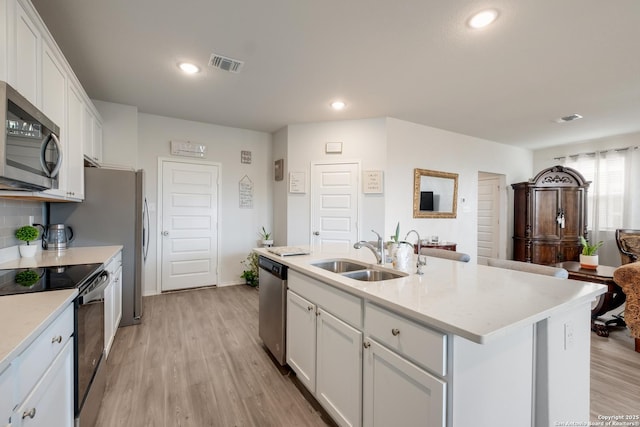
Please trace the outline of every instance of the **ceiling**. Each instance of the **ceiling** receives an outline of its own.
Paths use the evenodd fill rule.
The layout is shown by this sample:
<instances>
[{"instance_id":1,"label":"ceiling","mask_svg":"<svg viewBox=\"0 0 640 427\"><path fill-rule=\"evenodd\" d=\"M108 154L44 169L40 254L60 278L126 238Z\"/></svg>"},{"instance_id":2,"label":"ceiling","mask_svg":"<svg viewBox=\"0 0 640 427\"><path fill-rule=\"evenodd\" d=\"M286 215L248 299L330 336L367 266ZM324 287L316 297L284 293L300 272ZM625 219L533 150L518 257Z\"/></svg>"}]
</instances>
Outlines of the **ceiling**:
<instances>
[{"instance_id":1,"label":"ceiling","mask_svg":"<svg viewBox=\"0 0 640 427\"><path fill-rule=\"evenodd\" d=\"M395 2L384 0L181 0L32 0L91 98L135 106L142 112L272 133L289 124L387 116L526 148L535 149L594 138L640 131L640 0L517 0L474 1L406 0ZM488 7L499 9L499 17L492 26L472 31L465 23L472 14ZM237 75L207 66L213 52L246 62ZM202 73L187 77L176 67L179 61L191 61L202 67ZM577 113L585 118L560 125L554 119ZM348 105L339 113L328 108L331 101L340 98Z\"/></svg>"}]
</instances>

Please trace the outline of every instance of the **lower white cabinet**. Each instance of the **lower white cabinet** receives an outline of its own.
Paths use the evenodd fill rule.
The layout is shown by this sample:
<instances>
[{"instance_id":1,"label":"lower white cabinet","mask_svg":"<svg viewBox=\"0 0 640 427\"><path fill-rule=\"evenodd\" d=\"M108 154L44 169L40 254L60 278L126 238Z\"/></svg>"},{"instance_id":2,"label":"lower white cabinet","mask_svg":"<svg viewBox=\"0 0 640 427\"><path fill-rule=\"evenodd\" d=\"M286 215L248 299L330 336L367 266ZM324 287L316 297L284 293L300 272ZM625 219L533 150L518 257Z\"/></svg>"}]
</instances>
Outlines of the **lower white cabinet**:
<instances>
[{"instance_id":1,"label":"lower white cabinet","mask_svg":"<svg viewBox=\"0 0 640 427\"><path fill-rule=\"evenodd\" d=\"M107 264L106 269L109 273L110 277L110 282L105 291L104 300L105 304L104 306L105 314L104 318L105 324L104 344L105 348L105 357L108 357L113 342L122 317L122 279L121 252Z\"/></svg>"},{"instance_id":2,"label":"lower white cabinet","mask_svg":"<svg viewBox=\"0 0 640 427\"><path fill-rule=\"evenodd\" d=\"M362 332L354 328L331 314L318 305L289 290L287 294L287 363L296 373L300 381L316 398L339 426L362 426L361 418L362 398Z\"/></svg>"},{"instance_id":3,"label":"lower white cabinet","mask_svg":"<svg viewBox=\"0 0 640 427\"><path fill-rule=\"evenodd\" d=\"M317 325L316 394L317 399L339 425L348 426L362 426L361 410L362 406L362 333L319 307L317 311Z\"/></svg>"},{"instance_id":4,"label":"lower white cabinet","mask_svg":"<svg viewBox=\"0 0 640 427\"><path fill-rule=\"evenodd\" d=\"M286 346L287 362L291 368L295 371L300 382L311 392L315 394L315 385L316 339L315 335L316 325L316 315L315 317L316 306L312 303L293 292L289 290L287 293L287 317Z\"/></svg>"},{"instance_id":5,"label":"lower white cabinet","mask_svg":"<svg viewBox=\"0 0 640 427\"><path fill-rule=\"evenodd\" d=\"M64 347L42 377L22 403L14 412L11 427L32 427L70 427L74 424L73 399L73 339L68 339Z\"/></svg>"},{"instance_id":6,"label":"lower white cabinet","mask_svg":"<svg viewBox=\"0 0 640 427\"><path fill-rule=\"evenodd\" d=\"M4 371L0 372L0 426L5 426L9 425L14 405L15 397L16 378L13 365L9 365Z\"/></svg>"},{"instance_id":7,"label":"lower white cabinet","mask_svg":"<svg viewBox=\"0 0 640 427\"><path fill-rule=\"evenodd\" d=\"M11 362L11 366L0 377L0 394L3 404L7 404L5 397L10 399L12 411L10 426L15 427L27 426L72 427L74 423L74 372L73 351L74 307L72 302L60 315L53 319L43 332L20 354ZM3 386L7 380L15 382L9 394ZM6 409L4 405L0 405L3 417ZM3 418L1 424L6 420ZM9 377L4 376L8 373Z\"/></svg>"},{"instance_id":8,"label":"lower white cabinet","mask_svg":"<svg viewBox=\"0 0 640 427\"><path fill-rule=\"evenodd\" d=\"M398 426L409 427L413 426L444 427L446 423L446 383L379 344L375 341L367 338L364 342L363 415L365 426Z\"/></svg>"}]
</instances>

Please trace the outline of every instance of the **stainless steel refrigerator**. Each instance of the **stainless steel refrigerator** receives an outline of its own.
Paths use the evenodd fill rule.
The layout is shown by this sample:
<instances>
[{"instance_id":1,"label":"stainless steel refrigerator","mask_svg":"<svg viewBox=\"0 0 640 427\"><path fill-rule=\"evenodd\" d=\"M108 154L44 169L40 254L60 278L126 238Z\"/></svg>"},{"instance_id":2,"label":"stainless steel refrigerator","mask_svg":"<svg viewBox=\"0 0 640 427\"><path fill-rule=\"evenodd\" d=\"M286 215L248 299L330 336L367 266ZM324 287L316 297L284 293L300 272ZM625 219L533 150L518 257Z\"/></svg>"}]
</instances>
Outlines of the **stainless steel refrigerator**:
<instances>
[{"instance_id":1,"label":"stainless steel refrigerator","mask_svg":"<svg viewBox=\"0 0 640 427\"><path fill-rule=\"evenodd\" d=\"M121 327L140 323L142 315L142 294L144 263L148 252L149 220L146 198L144 196L144 174L142 170L127 170L86 167L85 172L85 200L80 203L49 203L48 219L50 224L63 223L73 228L74 238L69 247L115 245L123 245L122 264L122 304L123 310Z\"/></svg>"}]
</instances>

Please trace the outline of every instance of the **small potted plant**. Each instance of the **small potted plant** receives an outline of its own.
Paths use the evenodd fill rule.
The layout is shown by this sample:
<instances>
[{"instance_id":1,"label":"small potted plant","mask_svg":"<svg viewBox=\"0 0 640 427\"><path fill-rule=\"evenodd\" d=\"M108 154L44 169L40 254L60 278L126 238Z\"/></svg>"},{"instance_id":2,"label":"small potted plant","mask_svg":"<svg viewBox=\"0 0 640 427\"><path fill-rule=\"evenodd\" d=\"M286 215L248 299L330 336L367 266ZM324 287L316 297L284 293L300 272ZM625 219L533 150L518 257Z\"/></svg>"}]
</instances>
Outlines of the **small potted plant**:
<instances>
[{"instance_id":1,"label":"small potted plant","mask_svg":"<svg viewBox=\"0 0 640 427\"><path fill-rule=\"evenodd\" d=\"M22 257L34 257L37 250L37 245L30 245L30 243L38 238L39 234L38 230L35 226L27 225L21 227L16 230L15 237L19 240L26 242L26 244L19 246L20 253Z\"/></svg>"},{"instance_id":2,"label":"small potted plant","mask_svg":"<svg viewBox=\"0 0 640 427\"><path fill-rule=\"evenodd\" d=\"M389 259L385 261L387 262L393 260L398 248L400 228L399 230L399 222L398 222L395 230L395 234L390 236L390 240L387 244L387 256Z\"/></svg>"},{"instance_id":3,"label":"small potted plant","mask_svg":"<svg viewBox=\"0 0 640 427\"><path fill-rule=\"evenodd\" d=\"M263 226L261 231L259 234L261 238L261 242L263 247L268 247L272 246L274 242L271 235L271 232L266 231L265 227Z\"/></svg>"},{"instance_id":4,"label":"small potted plant","mask_svg":"<svg viewBox=\"0 0 640 427\"><path fill-rule=\"evenodd\" d=\"M603 245L603 241L599 241L599 242L595 244L591 244L582 236L580 236L580 240L582 247L582 252L580 255L580 262L581 268L596 270L599 263L599 258L597 252L599 248Z\"/></svg>"},{"instance_id":5,"label":"small potted plant","mask_svg":"<svg viewBox=\"0 0 640 427\"><path fill-rule=\"evenodd\" d=\"M244 265L245 269L240 277L244 279L246 284L253 287L257 287L259 282L258 265L258 254L252 251L249 254L246 259L241 262Z\"/></svg>"}]
</instances>

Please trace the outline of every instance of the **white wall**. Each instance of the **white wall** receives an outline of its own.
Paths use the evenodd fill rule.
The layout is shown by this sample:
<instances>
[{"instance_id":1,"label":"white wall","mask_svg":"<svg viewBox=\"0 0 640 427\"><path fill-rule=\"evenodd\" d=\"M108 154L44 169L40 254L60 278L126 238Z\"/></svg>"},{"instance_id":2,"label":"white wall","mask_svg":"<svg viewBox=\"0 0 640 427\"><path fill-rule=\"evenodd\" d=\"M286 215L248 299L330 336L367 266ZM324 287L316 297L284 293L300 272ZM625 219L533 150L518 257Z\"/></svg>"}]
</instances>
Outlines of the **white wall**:
<instances>
[{"instance_id":1,"label":"white wall","mask_svg":"<svg viewBox=\"0 0 640 427\"><path fill-rule=\"evenodd\" d=\"M115 165L128 166L138 170L138 111L137 107L95 100L92 101L103 119L103 159L102 163L106 165Z\"/></svg>"},{"instance_id":2,"label":"white wall","mask_svg":"<svg viewBox=\"0 0 640 427\"><path fill-rule=\"evenodd\" d=\"M146 114L138 114L138 147L139 167L146 171L146 193L151 209L150 245L149 252L152 256L145 265L145 294L152 294L160 291L156 270L155 257L159 233L157 226L157 169L158 157L170 157L170 140L185 140L207 146L207 156L205 160L221 163L221 191L220 222L219 227L221 260L219 266L219 285L243 283L239 276L243 270L241 262L257 244L259 230L263 225L268 229L272 229L272 183L273 177L272 166L271 136L265 133L239 129ZM253 181L254 187L253 209L239 209L238 183L245 174ZM240 154L242 150L252 151L252 164L240 164Z\"/></svg>"},{"instance_id":3,"label":"white wall","mask_svg":"<svg viewBox=\"0 0 640 427\"><path fill-rule=\"evenodd\" d=\"M306 194L288 194L286 211L287 225L287 245L305 245L310 243L310 203L309 190L311 167L311 162L334 162L359 161L361 165L361 170L386 170L386 134L384 117L375 119L338 121L293 125L287 127L288 158L286 162L288 171L305 172L307 185ZM382 232L384 227L384 195L361 194L360 202L361 217L362 221L359 227L359 235L361 239L371 240L374 236L370 229ZM341 154L325 154L325 146L327 142L342 142L343 150ZM288 175L284 179L288 184ZM276 209L275 216L280 215Z\"/></svg>"},{"instance_id":4,"label":"white wall","mask_svg":"<svg viewBox=\"0 0 640 427\"><path fill-rule=\"evenodd\" d=\"M389 118L387 122L387 169L385 183L386 202L385 217L385 235L390 235L399 221L401 238L411 229L416 229L423 238L437 234L441 240L456 242L458 251L468 253L475 261L477 254L477 202L478 172L488 172L505 175L507 184L519 182L529 179L532 175L532 153L528 150L400 120ZM420 168L459 174L458 181L458 194L457 217L452 219L413 218L413 178L414 168ZM512 257L513 193L508 184L508 219L505 240L501 243L507 247L507 258Z\"/></svg>"}]
</instances>

